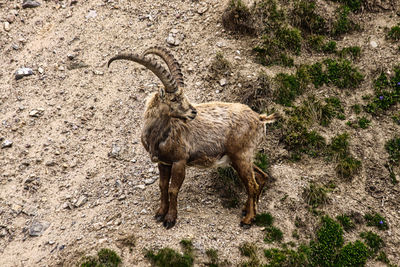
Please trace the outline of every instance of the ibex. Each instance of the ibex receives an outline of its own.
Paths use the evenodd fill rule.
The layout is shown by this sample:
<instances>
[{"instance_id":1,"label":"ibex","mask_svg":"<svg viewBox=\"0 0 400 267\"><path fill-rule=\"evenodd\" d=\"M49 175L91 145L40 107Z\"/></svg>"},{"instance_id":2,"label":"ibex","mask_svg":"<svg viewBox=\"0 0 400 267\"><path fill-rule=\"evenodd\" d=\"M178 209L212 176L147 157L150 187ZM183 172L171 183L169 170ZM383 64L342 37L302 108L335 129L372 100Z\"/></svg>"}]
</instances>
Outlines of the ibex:
<instances>
[{"instance_id":1,"label":"ibex","mask_svg":"<svg viewBox=\"0 0 400 267\"><path fill-rule=\"evenodd\" d=\"M236 170L247 191L248 197L243 211L244 217L241 221L241 225L246 229L250 226L256 215L256 204L268 176L259 168L253 164L254 153L257 145L265 132L265 123L272 123L275 119L275 115L261 115L251 110L248 106L238 103L213 102L200 104L191 104L185 95L183 77L179 64L168 50L158 47L150 47L142 55L134 54L120 54L111 58L108 62L108 67L113 61L122 59L137 62L153 72L161 81L164 87L151 95L146 104L141 140L143 145L150 155L152 161L157 162L160 175L159 185L161 193L161 204L155 216L156 221L163 221L163 225L168 229L175 225L177 217L177 196L185 177L186 166L193 166L203 168L209 168L229 164ZM162 58L168 67L169 71L153 59L145 56L154 54Z\"/></svg>"}]
</instances>

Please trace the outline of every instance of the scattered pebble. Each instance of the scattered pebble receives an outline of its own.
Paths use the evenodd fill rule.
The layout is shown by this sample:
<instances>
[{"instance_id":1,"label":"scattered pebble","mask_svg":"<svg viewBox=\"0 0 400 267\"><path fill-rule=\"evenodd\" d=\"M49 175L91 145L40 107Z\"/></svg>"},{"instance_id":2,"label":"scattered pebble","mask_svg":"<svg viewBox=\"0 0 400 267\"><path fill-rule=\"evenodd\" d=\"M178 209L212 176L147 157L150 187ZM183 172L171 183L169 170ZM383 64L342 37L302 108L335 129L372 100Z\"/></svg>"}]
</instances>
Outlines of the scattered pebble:
<instances>
[{"instance_id":1,"label":"scattered pebble","mask_svg":"<svg viewBox=\"0 0 400 267\"><path fill-rule=\"evenodd\" d=\"M11 28L10 27L10 23L7 21L5 21L4 24L4 30L7 32L9 32Z\"/></svg>"},{"instance_id":2,"label":"scattered pebble","mask_svg":"<svg viewBox=\"0 0 400 267\"><path fill-rule=\"evenodd\" d=\"M37 108L39 109L34 109L29 112L29 116L34 117L39 117L43 115L44 113L44 109L42 108Z\"/></svg>"},{"instance_id":3,"label":"scattered pebble","mask_svg":"<svg viewBox=\"0 0 400 267\"><path fill-rule=\"evenodd\" d=\"M44 73L44 69L40 67L39 66L38 71L41 75L42 74Z\"/></svg>"},{"instance_id":4,"label":"scattered pebble","mask_svg":"<svg viewBox=\"0 0 400 267\"><path fill-rule=\"evenodd\" d=\"M221 86L225 86L227 84L227 80L224 78L222 78L219 82Z\"/></svg>"},{"instance_id":5,"label":"scattered pebble","mask_svg":"<svg viewBox=\"0 0 400 267\"><path fill-rule=\"evenodd\" d=\"M11 140L5 140L1 145L2 150L4 148L11 147L13 143Z\"/></svg>"},{"instance_id":6,"label":"scattered pebble","mask_svg":"<svg viewBox=\"0 0 400 267\"><path fill-rule=\"evenodd\" d=\"M208 9L208 6L204 5L205 6L202 6L197 9L197 13L201 15L205 13Z\"/></svg>"},{"instance_id":7,"label":"scattered pebble","mask_svg":"<svg viewBox=\"0 0 400 267\"><path fill-rule=\"evenodd\" d=\"M80 207L84 205L88 200L88 198L86 196L82 195L81 195L75 203L74 205L77 207Z\"/></svg>"},{"instance_id":8,"label":"scattered pebble","mask_svg":"<svg viewBox=\"0 0 400 267\"><path fill-rule=\"evenodd\" d=\"M97 16L97 12L94 10L89 10L88 14L84 17L87 19L96 18Z\"/></svg>"},{"instance_id":9,"label":"scattered pebble","mask_svg":"<svg viewBox=\"0 0 400 267\"><path fill-rule=\"evenodd\" d=\"M141 190L145 189L145 185L137 185L132 188L134 189L143 189Z\"/></svg>"},{"instance_id":10,"label":"scattered pebble","mask_svg":"<svg viewBox=\"0 0 400 267\"><path fill-rule=\"evenodd\" d=\"M34 75L33 74L33 70L30 68L26 68L25 67L18 69L15 73L15 79L18 80L26 76Z\"/></svg>"},{"instance_id":11,"label":"scattered pebble","mask_svg":"<svg viewBox=\"0 0 400 267\"><path fill-rule=\"evenodd\" d=\"M371 47L373 48L377 48L378 46L377 42L373 40L370 42Z\"/></svg>"},{"instance_id":12,"label":"scattered pebble","mask_svg":"<svg viewBox=\"0 0 400 267\"><path fill-rule=\"evenodd\" d=\"M154 183L158 178L159 177L152 177L154 178L145 179L144 181L145 185L150 185Z\"/></svg>"},{"instance_id":13,"label":"scattered pebble","mask_svg":"<svg viewBox=\"0 0 400 267\"><path fill-rule=\"evenodd\" d=\"M22 8L35 8L40 6L41 4L39 2L31 0L24 0L24 2L22 4Z\"/></svg>"},{"instance_id":14,"label":"scattered pebble","mask_svg":"<svg viewBox=\"0 0 400 267\"><path fill-rule=\"evenodd\" d=\"M50 224L46 222L42 222L34 221L30 227L29 230L29 235L32 236L38 236L42 235L42 234L50 225Z\"/></svg>"},{"instance_id":15,"label":"scattered pebble","mask_svg":"<svg viewBox=\"0 0 400 267\"><path fill-rule=\"evenodd\" d=\"M108 153L108 156L111 158L117 158L119 155L121 150L121 146L120 148L117 144L112 144L112 147L111 152Z\"/></svg>"},{"instance_id":16,"label":"scattered pebble","mask_svg":"<svg viewBox=\"0 0 400 267\"><path fill-rule=\"evenodd\" d=\"M13 23L15 19L15 15L14 14L10 14L6 17L6 21L10 23Z\"/></svg>"}]
</instances>

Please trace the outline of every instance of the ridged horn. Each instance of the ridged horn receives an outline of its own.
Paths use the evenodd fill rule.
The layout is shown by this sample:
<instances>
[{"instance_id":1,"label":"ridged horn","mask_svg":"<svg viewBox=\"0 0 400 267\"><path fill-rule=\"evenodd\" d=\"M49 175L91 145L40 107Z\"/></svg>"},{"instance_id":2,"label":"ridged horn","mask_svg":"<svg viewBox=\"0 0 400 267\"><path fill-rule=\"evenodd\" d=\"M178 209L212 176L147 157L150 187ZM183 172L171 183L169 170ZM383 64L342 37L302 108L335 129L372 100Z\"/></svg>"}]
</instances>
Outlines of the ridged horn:
<instances>
[{"instance_id":1,"label":"ridged horn","mask_svg":"<svg viewBox=\"0 0 400 267\"><path fill-rule=\"evenodd\" d=\"M169 93L174 93L177 91L178 87L176 82L172 75L162 66L154 60L145 57L137 54L120 54L111 58L108 62L107 66L109 67L112 62L116 60L128 60L136 62L144 66L148 69L152 71L161 81L165 87L165 90Z\"/></svg>"},{"instance_id":2,"label":"ridged horn","mask_svg":"<svg viewBox=\"0 0 400 267\"><path fill-rule=\"evenodd\" d=\"M184 84L183 75L181 71L180 65L176 59L174 57L170 51L169 51L165 48L157 46L156 46L146 49L143 53L144 57L145 56L149 54L154 54L160 56L164 61L167 65L172 75L177 83L179 87L184 87Z\"/></svg>"}]
</instances>

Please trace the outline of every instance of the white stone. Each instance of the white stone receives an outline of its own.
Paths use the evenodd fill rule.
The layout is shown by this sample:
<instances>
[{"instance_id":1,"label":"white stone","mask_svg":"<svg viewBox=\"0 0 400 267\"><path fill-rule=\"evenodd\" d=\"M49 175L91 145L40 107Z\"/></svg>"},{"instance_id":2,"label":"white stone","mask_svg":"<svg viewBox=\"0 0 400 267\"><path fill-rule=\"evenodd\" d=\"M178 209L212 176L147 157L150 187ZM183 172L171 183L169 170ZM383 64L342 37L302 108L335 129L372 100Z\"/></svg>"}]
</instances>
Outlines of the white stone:
<instances>
[{"instance_id":1,"label":"white stone","mask_svg":"<svg viewBox=\"0 0 400 267\"><path fill-rule=\"evenodd\" d=\"M377 42L373 40L370 42L371 47L373 48L377 48L378 46Z\"/></svg>"}]
</instances>

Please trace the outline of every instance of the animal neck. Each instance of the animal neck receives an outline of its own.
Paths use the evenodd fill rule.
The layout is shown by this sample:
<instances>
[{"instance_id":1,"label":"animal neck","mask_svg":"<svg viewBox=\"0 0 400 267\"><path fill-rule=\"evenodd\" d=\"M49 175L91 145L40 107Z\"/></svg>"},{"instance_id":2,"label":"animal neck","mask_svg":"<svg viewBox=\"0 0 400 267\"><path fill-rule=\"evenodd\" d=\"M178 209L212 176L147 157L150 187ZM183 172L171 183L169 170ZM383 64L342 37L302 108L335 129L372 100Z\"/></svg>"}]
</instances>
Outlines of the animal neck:
<instances>
[{"instance_id":1,"label":"animal neck","mask_svg":"<svg viewBox=\"0 0 400 267\"><path fill-rule=\"evenodd\" d=\"M146 126L143 130L142 137L147 145L147 150L155 160L159 157L159 145L167 139L171 131L171 117L168 116L168 114L162 114L162 113L155 116L145 118L146 122L145 123Z\"/></svg>"}]
</instances>

